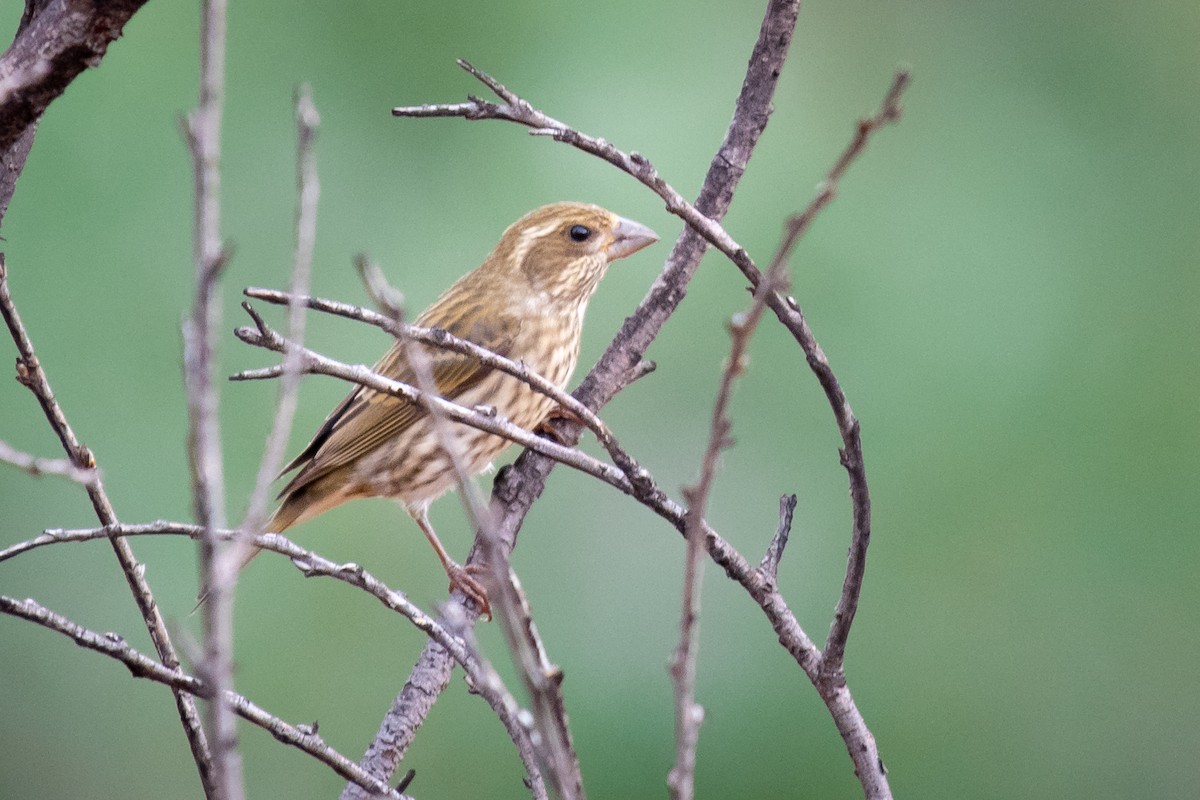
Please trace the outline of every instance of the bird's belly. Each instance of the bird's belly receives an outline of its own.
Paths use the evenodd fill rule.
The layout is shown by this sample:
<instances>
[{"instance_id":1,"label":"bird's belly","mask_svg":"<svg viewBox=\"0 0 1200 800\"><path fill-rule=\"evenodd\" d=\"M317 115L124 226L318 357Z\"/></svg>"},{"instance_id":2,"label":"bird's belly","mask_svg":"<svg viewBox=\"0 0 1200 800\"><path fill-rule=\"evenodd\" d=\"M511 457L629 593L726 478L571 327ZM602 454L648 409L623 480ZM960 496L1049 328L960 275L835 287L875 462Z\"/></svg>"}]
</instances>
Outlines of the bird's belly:
<instances>
[{"instance_id":1,"label":"bird's belly","mask_svg":"<svg viewBox=\"0 0 1200 800\"><path fill-rule=\"evenodd\" d=\"M495 458L512 443L508 440L444 417L437 426L435 419L426 415L401 433L361 459L355 469L358 482L368 488L367 494L394 498L411 507L427 505L458 484L458 477L446 447L452 447L468 475L476 475L488 469ZM495 409L496 415L525 430L531 430L543 420L555 405L553 401L510 376L494 374L454 399L458 404L470 408L485 406Z\"/></svg>"}]
</instances>

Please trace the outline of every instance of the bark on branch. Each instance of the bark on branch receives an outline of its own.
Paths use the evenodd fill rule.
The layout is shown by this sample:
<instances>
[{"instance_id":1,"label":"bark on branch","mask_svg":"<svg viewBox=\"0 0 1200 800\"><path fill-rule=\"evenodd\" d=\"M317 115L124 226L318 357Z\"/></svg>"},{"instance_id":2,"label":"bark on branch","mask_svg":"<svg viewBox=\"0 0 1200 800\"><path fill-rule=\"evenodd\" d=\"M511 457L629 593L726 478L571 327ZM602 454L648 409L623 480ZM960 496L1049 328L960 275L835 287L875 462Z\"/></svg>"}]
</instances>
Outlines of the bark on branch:
<instances>
[{"instance_id":1,"label":"bark on branch","mask_svg":"<svg viewBox=\"0 0 1200 800\"><path fill-rule=\"evenodd\" d=\"M99 65L109 45L120 36L125 24L147 0L110 0L100 3L89 0L28 0L14 42L0 57L0 224L3 219L34 138L37 123L47 108L83 70Z\"/></svg>"}]
</instances>

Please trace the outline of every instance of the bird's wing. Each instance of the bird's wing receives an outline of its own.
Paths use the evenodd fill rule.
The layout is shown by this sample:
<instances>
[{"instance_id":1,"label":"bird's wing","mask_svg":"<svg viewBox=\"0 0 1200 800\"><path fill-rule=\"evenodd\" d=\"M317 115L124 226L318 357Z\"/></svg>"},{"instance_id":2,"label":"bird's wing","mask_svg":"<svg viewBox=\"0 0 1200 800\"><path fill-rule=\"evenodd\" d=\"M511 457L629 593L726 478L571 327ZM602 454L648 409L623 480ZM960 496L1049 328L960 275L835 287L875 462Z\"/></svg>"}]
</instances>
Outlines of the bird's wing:
<instances>
[{"instance_id":1,"label":"bird's wing","mask_svg":"<svg viewBox=\"0 0 1200 800\"><path fill-rule=\"evenodd\" d=\"M422 405L359 385L334 409L306 448L282 472L302 469L281 491L280 497L294 493L336 470L352 463L399 434L428 413ZM433 347L424 347L430 362L433 383L438 394L451 401L479 382L492 371L472 357ZM458 320L446 326L448 331L457 337L481 343L500 355L509 355L521 325L519 318L511 316L474 317L468 320ZM416 377L398 342L374 367L374 371L406 384L419 387Z\"/></svg>"}]
</instances>

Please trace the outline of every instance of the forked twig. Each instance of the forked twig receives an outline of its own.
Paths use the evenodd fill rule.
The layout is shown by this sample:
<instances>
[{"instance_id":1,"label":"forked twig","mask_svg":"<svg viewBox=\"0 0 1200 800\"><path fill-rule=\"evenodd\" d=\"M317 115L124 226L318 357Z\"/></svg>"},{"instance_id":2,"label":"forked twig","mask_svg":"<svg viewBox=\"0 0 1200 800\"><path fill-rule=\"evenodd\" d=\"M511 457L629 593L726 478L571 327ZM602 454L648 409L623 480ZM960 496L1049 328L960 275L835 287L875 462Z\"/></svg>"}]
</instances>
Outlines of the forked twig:
<instances>
[{"instance_id":1,"label":"forked twig","mask_svg":"<svg viewBox=\"0 0 1200 800\"><path fill-rule=\"evenodd\" d=\"M779 565L790 536L794 512L797 504L796 494L780 496L779 525L769 544L758 569L760 573L772 583L776 580Z\"/></svg>"},{"instance_id":2,"label":"forked twig","mask_svg":"<svg viewBox=\"0 0 1200 800\"><path fill-rule=\"evenodd\" d=\"M297 92L295 100L295 114L297 133L297 200L294 251L290 292L292 296L306 295L310 284L316 235L316 215L320 189L314 149L316 130L320 120L308 86L302 86ZM272 429L268 436L254 486L241 529L249 534L259 530L265 521L271 486L284 462L288 440L296 410L303 357L299 351L290 348L284 355L280 368L280 385ZM293 301L288 307L288 339L300 344L304 341L307 315L302 304ZM236 578L236 571L243 562L247 547L229 547L224 568L234 573L226 578Z\"/></svg>"}]
</instances>

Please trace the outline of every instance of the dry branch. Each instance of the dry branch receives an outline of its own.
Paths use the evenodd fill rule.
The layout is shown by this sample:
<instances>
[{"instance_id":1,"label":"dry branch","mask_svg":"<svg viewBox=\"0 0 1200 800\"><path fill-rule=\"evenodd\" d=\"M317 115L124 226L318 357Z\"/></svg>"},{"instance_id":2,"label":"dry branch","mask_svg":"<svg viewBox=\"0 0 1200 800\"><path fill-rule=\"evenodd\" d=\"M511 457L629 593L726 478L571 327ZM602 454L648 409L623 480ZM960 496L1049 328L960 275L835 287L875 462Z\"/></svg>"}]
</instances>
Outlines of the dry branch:
<instances>
[{"instance_id":1,"label":"dry branch","mask_svg":"<svg viewBox=\"0 0 1200 800\"><path fill-rule=\"evenodd\" d=\"M78 469L95 469L96 461L91 451L80 443L57 400L34 350L33 344L19 315L8 286L7 266L4 255L0 252L0 313L4 318L18 352L17 377L36 397L50 426L58 437L70 462ZM129 543L115 535L110 541L161 662L168 669L178 669L180 662L162 616L144 574L144 567L136 558ZM211 755L194 699L187 693L174 688L173 693L182 724L206 794L212 791ZM86 487L93 509L102 525L113 526L119 524L116 514L98 475Z\"/></svg>"},{"instance_id":2,"label":"dry branch","mask_svg":"<svg viewBox=\"0 0 1200 800\"><path fill-rule=\"evenodd\" d=\"M62 94L70 83L87 68L98 66L113 41L120 36L126 23L147 0L110 0L101 4L88 0L26 0L26 7L13 42L0 58L0 218L2 222L33 142L38 122L50 103Z\"/></svg>"},{"instance_id":3,"label":"dry branch","mask_svg":"<svg viewBox=\"0 0 1200 800\"><path fill-rule=\"evenodd\" d=\"M388 608L399 613L446 651L462 667L478 693L491 707L518 748L523 760L532 765L531 780L535 788L541 781L533 756L533 747L523 718L501 685L497 687L458 634L426 614L402 593L389 587L358 564L340 564L296 544L280 533L255 534L250 541L253 546L285 556L306 577L328 577L358 588ZM35 549L56 544L73 543L132 536L182 536L198 541L208 533L202 526L166 521L135 525L118 525L87 529L53 529L44 531L40 536L13 545L0 551L0 563ZM231 542L245 533L237 530L218 530L212 533L222 542Z\"/></svg>"},{"instance_id":4,"label":"dry branch","mask_svg":"<svg viewBox=\"0 0 1200 800\"><path fill-rule=\"evenodd\" d=\"M233 615L231 589L221 578L221 552L234 546L223 546L213 532L225 526L225 491L218 411L219 393L214 382L214 344L221 318L218 296L219 278L230 258L220 233L220 182L221 128L225 88L226 0L201 0L199 99L197 108L186 118L185 133L192 159L194 182L193 245L194 292L191 312L183 327L184 380L187 400L187 451L192 480L192 499L197 521L207 532L198 545L199 559L203 624L203 657L196 669L212 689L213 700L206 707L206 721L210 738L214 741L213 766L216 799L239 800L244 797L244 783L233 710L224 700L233 690Z\"/></svg>"},{"instance_id":5,"label":"dry branch","mask_svg":"<svg viewBox=\"0 0 1200 800\"><path fill-rule=\"evenodd\" d=\"M114 633L99 633L85 628L29 599L21 600L0 595L0 611L29 621L67 636L83 647L108 656L124 664L134 677L147 679L169 686L173 691L212 700L213 688L200 679L185 673L177 666L170 669L130 647L124 638ZM364 772L357 765L329 746L317 734L316 725L306 726L293 725L271 714L244 697L228 691L223 702L239 716L271 733L278 741L297 748L329 766L340 776L379 796L407 800L402 794Z\"/></svg>"},{"instance_id":6,"label":"dry branch","mask_svg":"<svg viewBox=\"0 0 1200 800\"><path fill-rule=\"evenodd\" d=\"M85 487L89 486L100 477L98 471L93 468L82 469L66 459L50 459L36 457L21 451L0 440L0 462L7 463L36 477L43 475L55 475L64 477Z\"/></svg>"},{"instance_id":7,"label":"dry branch","mask_svg":"<svg viewBox=\"0 0 1200 800\"><path fill-rule=\"evenodd\" d=\"M769 545L759 566L759 572L773 583L777 579L778 568L791 533L793 517L797 502L797 498L795 494L781 496L779 513L780 519L779 525Z\"/></svg>"},{"instance_id":8,"label":"dry branch","mask_svg":"<svg viewBox=\"0 0 1200 800\"><path fill-rule=\"evenodd\" d=\"M290 292L293 297L307 294L311 279L316 233L316 215L320 189L314 146L319 117L308 86L298 90L295 100L295 113L297 132L297 199L294 252ZM266 519L271 486L284 462L288 440L297 406L302 357L295 349L286 352L281 366L279 393L272 428L267 438L254 487L241 528L247 534L260 530ZM299 344L303 344L307 317L303 304L291 302L288 311L288 337ZM229 549L226 567L232 567L234 580L248 549L244 546Z\"/></svg>"},{"instance_id":9,"label":"dry branch","mask_svg":"<svg viewBox=\"0 0 1200 800\"><path fill-rule=\"evenodd\" d=\"M773 262L765 278L757 287L749 310L736 315L729 325L731 350L722 373L711 418L709 438L702 458L700 476L695 486L684 491L688 506L685 519L686 546L680 640L671 663L671 674L675 684L676 761L668 777L668 785L674 800L691 800L694 796L694 776L700 725L703 719L703 708L696 703L695 690L699 637L700 597L705 549L703 520L714 484L720 452L730 446L732 423L729 413L734 386L744 372L750 341L762 318L767 296L785 283L786 260L780 258Z\"/></svg>"}]
</instances>

